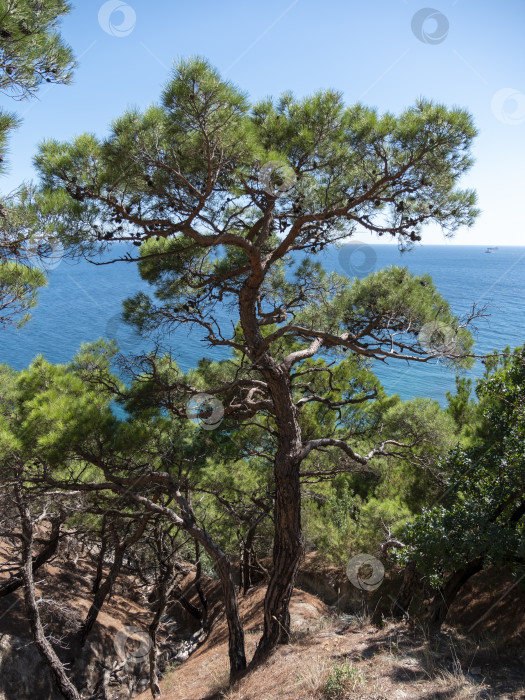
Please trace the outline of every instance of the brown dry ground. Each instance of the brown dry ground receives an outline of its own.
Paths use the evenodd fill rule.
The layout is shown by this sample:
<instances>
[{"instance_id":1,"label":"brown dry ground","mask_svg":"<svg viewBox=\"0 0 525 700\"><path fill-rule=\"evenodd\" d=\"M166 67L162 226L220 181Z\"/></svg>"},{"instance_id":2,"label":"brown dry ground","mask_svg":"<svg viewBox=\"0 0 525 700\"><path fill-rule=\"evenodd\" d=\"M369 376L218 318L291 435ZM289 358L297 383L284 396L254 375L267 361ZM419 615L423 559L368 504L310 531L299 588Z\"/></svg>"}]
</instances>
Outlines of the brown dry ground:
<instances>
[{"instance_id":1,"label":"brown dry ground","mask_svg":"<svg viewBox=\"0 0 525 700\"><path fill-rule=\"evenodd\" d=\"M346 618L336 617L327 606L310 594L296 590L291 607L294 635L291 643L278 649L265 664L248 674L233 686L229 686L225 621L219 617L211 636L188 660L167 673L161 684L164 700L275 700L282 698L305 700L333 700L347 698L378 700L389 698L420 698L442 700L457 698L493 698L513 700L525 697L525 618L524 593L514 589L508 593L509 582L490 574L478 578L454 608L452 617L462 618L462 628L483 613L507 590L507 595L475 629L476 633L466 634L446 625L440 633L432 633L415 619L397 623L386 620L374 626L366 616ZM240 599L240 610L247 631L246 642L248 658L252 656L260 634L264 588L259 587ZM140 700L151 698L150 693L142 693ZM343 679L336 684L337 675Z\"/></svg>"},{"instance_id":2,"label":"brown dry ground","mask_svg":"<svg viewBox=\"0 0 525 700\"><path fill-rule=\"evenodd\" d=\"M74 570L71 565L60 563L42 566L36 577L36 589L37 597L49 598L59 603L69 614L62 623L70 621L73 628L83 620L91 604L92 596L89 589L93 579L93 567L84 560L80 559ZM150 615L143 606L122 595L123 591L117 584L120 594L114 594L99 613L95 629L104 630L105 633L114 634L127 625L148 626ZM29 631L23 601L22 592L20 588L17 592L0 599L0 633L24 636ZM48 621L52 627L53 619Z\"/></svg>"},{"instance_id":3,"label":"brown dry ground","mask_svg":"<svg viewBox=\"0 0 525 700\"><path fill-rule=\"evenodd\" d=\"M245 676L233 688L228 685L227 629L220 601L220 589L217 581L208 580L205 587L213 623L209 637L186 661L167 672L162 681L163 700L273 700L279 698L296 698L300 700L338 700L344 698L380 699L387 698L433 698L440 700L471 698L525 699L525 590L509 574L499 571L486 571L479 574L465 587L450 612L448 623L440 634L430 633L423 623L424 615L396 623L377 615L399 584L399 579L384 582L368 612L376 612L373 625L367 613L354 616L338 616L315 595L296 589L291 607L294 634L291 643L278 649L264 665ZM79 621L84 617L91 599L90 588L94 570L92 562L80 559L76 567L58 557L53 563L40 570L38 577L40 594L62 601ZM115 632L127 624L147 628L151 614L133 582L123 576L110 601L101 614L93 634L106 639L110 649ZM240 598L240 610L246 629L247 658L252 656L261 632L264 587L259 586ZM28 628L19 592L0 600L0 632L26 636ZM323 575L323 567L317 557L308 557L303 568L309 576ZM326 566L324 574L335 585L345 578L344 570ZM142 700L152 698L147 692L137 696ZM332 680L332 694L326 690ZM419 610L424 613L424 600Z\"/></svg>"}]
</instances>

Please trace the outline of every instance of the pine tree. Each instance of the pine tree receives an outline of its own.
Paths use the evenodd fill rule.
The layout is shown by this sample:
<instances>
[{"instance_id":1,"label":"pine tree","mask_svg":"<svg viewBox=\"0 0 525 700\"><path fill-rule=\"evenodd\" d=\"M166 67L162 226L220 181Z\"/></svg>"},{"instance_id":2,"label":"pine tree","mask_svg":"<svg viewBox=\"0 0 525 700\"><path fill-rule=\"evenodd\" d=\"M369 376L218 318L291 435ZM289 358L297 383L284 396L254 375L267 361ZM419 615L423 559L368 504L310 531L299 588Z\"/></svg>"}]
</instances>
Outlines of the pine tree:
<instances>
[{"instance_id":1,"label":"pine tree","mask_svg":"<svg viewBox=\"0 0 525 700\"><path fill-rule=\"evenodd\" d=\"M155 287L155 299L141 293L124 305L127 319L143 330L184 326L203 329L209 346L231 348L231 371L203 371L195 384L166 382L165 407L175 415L186 416L185 402L202 391L221 402L228 419L257 422L271 439L275 495L273 569L265 600L264 631L255 660L289 637L289 604L303 548L300 478L303 462L317 451L337 452L363 467L376 456L411 447L386 438L360 454L345 430L338 427L337 416L376 397L375 390L361 392L339 369L345 362L388 361L429 362L439 357L457 365L467 361L473 341L466 327L476 312L460 321L426 276L415 276L399 266L381 270L361 280L324 272L314 254L363 230L397 238L401 246L410 247L426 223L438 224L448 236L462 225L471 225L477 213L474 192L458 188L458 181L471 164L469 148L476 132L468 113L421 100L397 116L358 105L346 108L339 93L329 90L299 101L289 93L254 105L202 59L179 63L158 104L142 112L130 111L116 121L107 140L84 134L70 143L46 142L37 158L42 185L36 199L47 215L55 206L55 229L64 245L87 256L110 248L115 240L136 244L121 260L138 260L141 276ZM334 416L334 429L320 436L305 429L304 420L313 405ZM161 382L167 361L150 358L152 381ZM221 324L217 308L229 308L234 323ZM329 365L320 369L318 360L329 357Z\"/></svg>"},{"instance_id":2,"label":"pine tree","mask_svg":"<svg viewBox=\"0 0 525 700\"><path fill-rule=\"evenodd\" d=\"M65 44L56 29L58 20L69 11L69 4L63 0L0 0L0 91L17 100L26 99L35 95L43 83L69 83L74 63L70 48ZM28 192L16 192L8 196L0 197L0 326L16 322L20 325L29 319L28 310L36 304L36 291L46 283L46 277L42 271L26 263L36 255L45 255L47 246L40 238L35 241L33 223L27 203ZM0 173L4 172L9 132L20 124L15 114L0 111Z\"/></svg>"}]
</instances>

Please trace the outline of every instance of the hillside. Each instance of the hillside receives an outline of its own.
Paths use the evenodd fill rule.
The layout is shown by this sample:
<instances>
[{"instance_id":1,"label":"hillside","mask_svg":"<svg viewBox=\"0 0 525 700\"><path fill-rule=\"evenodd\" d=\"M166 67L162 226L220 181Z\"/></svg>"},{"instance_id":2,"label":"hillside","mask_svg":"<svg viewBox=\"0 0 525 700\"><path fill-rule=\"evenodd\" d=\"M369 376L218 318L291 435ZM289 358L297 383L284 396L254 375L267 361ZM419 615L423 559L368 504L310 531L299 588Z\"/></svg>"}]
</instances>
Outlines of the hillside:
<instances>
[{"instance_id":1,"label":"hillside","mask_svg":"<svg viewBox=\"0 0 525 700\"><path fill-rule=\"evenodd\" d=\"M311 594L296 589L292 599L291 612L294 636L291 644L280 647L264 665L246 676L233 687L229 687L225 622L218 619L211 636L189 659L166 673L161 685L165 700L276 700L280 698L311 700L346 698L381 700L388 698L488 698L515 700L525 697L525 592L516 588L509 592L513 580L507 574L488 571L475 577L455 603L449 614L454 624L446 626L438 633L429 631L422 620L412 619L397 624L386 618L374 625L367 613L339 614ZM246 625L248 655L253 653L260 633L264 588L259 586L241 599L241 612ZM313 567L312 558L303 566L302 575L312 577ZM476 628L476 634L468 634L467 629L484 614L486 615ZM325 567L326 579L334 578L335 567ZM374 601L375 609L382 604L385 594ZM144 700L152 696L147 691L138 697Z\"/></svg>"},{"instance_id":2,"label":"hillside","mask_svg":"<svg viewBox=\"0 0 525 700\"><path fill-rule=\"evenodd\" d=\"M160 660L162 697L168 700L273 700L279 698L331 700L348 697L378 700L385 698L506 698L514 700L525 697L525 592L505 572L485 571L472 578L450 611L450 624L439 633L430 633L420 616L398 623L382 616L397 582L386 578L381 588L370 598L358 592L331 605L334 593L352 589L342 569L324 564L317 554L311 553L302 566L299 580L310 592L296 588L291 605L293 641L279 648L263 666L228 688L227 632L217 580L204 579L211 627L205 639L179 603L173 599L161 630ZM114 700L135 697L145 700L151 697L148 687L148 657L140 630L146 630L152 616L147 589L141 590L129 570L119 579L113 596L102 611L85 650L61 649L60 654L71 666L83 698ZM0 600L0 700L55 700L48 673L31 644L19 591ZM90 605L90 587L95 571L88 553L75 562L61 554L39 574L39 592L49 603L44 614L47 630L57 638L75 629ZM256 586L240 598L240 611L245 626L248 657L252 655L261 632L264 586ZM195 602L192 566L181 584L185 594ZM467 629L482 617L472 634ZM139 644L127 643L128 638L141 640ZM127 660L122 660L119 650L128 653Z\"/></svg>"}]
</instances>

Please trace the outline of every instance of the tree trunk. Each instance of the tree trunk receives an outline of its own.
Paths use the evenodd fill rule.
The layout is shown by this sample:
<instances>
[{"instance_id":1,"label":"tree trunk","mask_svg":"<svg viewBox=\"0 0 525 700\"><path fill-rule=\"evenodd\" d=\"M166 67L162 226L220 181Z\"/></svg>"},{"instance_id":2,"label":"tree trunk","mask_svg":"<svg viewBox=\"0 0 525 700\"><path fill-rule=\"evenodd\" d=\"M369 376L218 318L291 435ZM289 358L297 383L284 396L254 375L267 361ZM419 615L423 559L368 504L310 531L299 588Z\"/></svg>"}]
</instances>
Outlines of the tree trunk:
<instances>
[{"instance_id":1,"label":"tree trunk","mask_svg":"<svg viewBox=\"0 0 525 700\"><path fill-rule=\"evenodd\" d=\"M240 580L241 586L245 596L252 585L251 570L251 559L252 551L245 540L242 550L240 570L241 577Z\"/></svg>"},{"instance_id":2,"label":"tree trunk","mask_svg":"<svg viewBox=\"0 0 525 700\"><path fill-rule=\"evenodd\" d=\"M102 580L103 574L104 561L107 550L108 541L108 537L106 531L106 514L103 517L101 532L101 546L99 554L97 561L97 568L95 578L92 589L92 593L95 595L98 591Z\"/></svg>"},{"instance_id":3,"label":"tree trunk","mask_svg":"<svg viewBox=\"0 0 525 700\"><path fill-rule=\"evenodd\" d=\"M198 620L202 625L203 615L199 609L191 603L191 602L184 594L180 586L173 586L173 592L177 600L182 606L190 615Z\"/></svg>"},{"instance_id":4,"label":"tree trunk","mask_svg":"<svg viewBox=\"0 0 525 700\"><path fill-rule=\"evenodd\" d=\"M66 700L80 700L80 695L67 676L63 665L45 635L38 609L38 604L36 599L33 574L32 550L33 544L33 527L29 507L25 499L21 485L18 482L15 486L16 498L21 518L23 535L22 544L22 563L21 574L23 579L25 607L30 623L34 643L38 651L49 668L54 682L58 690Z\"/></svg>"},{"instance_id":5,"label":"tree trunk","mask_svg":"<svg viewBox=\"0 0 525 700\"><path fill-rule=\"evenodd\" d=\"M239 616L236 592L230 565L226 558L215 561L222 586L225 605L225 611L228 625L229 635L229 646L230 676L233 681L240 672L246 669L246 662L243 627Z\"/></svg>"},{"instance_id":6,"label":"tree trunk","mask_svg":"<svg viewBox=\"0 0 525 700\"><path fill-rule=\"evenodd\" d=\"M157 635L161 620L166 608L169 595L174 585L174 566L172 561L165 569L162 575L158 592L157 608L153 619L149 628L149 634L151 642L149 653L149 664L150 668L149 675L149 680L151 695L155 698L161 695L158 679L158 665L157 661L158 647Z\"/></svg>"},{"instance_id":7,"label":"tree trunk","mask_svg":"<svg viewBox=\"0 0 525 700\"><path fill-rule=\"evenodd\" d=\"M118 545L115 549L115 554L113 563L111 566L110 571L103 584L99 586L96 592L92 603L79 632L80 646L84 646L91 631L96 621L106 599L110 593L121 569L125 548Z\"/></svg>"},{"instance_id":8,"label":"tree trunk","mask_svg":"<svg viewBox=\"0 0 525 700\"><path fill-rule=\"evenodd\" d=\"M239 310L241 325L252 360L258 367L270 395L278 436L274 463L275 495L274 516L275 532L273 552L273 569L265 596L264 617L264 630L252 663L257 663L280 642L287 642L290 634L290 622L289 605L298 569L304 550L301 521L300 468L303 450L301 431L297 417L298 411L293 398L290 370L297 357L287 362L278 362L265 346L257 316L260 288L265 274L262 268L255 266L239 293ZM269 234L273 224L273 208L265 213L263 227Z\"/></svg>"},{"instance_id":9,"label":"tree trunk","mask_svg":"<svg viewBox=\"0 0 525 700\"><path fill-rule=\"evenodd\" d=\"M111 593L114 584L121 569L124 555L128 547L136 543L141 537L150 518L149 514L142 517L134 533L126 538L123 542L116 542L114 560L109 573L104 582L96 591L92 604L88 612L85 620L79 632L79 639L81 648L85 645L87 638L93 627L97 619L99 613L106 599Z\"/></svg>"},{"instance_id":10,"label":"tree trunk","mask_svg":"<svg viewBox=\"0 0 525 700\"><path fill-rule=\"evenodd\" d=\"M57 520L53 520L50 538L45 544L43 548L38 555L32 558L32 572L33 576L39 568L53 557L57 550L60 537L60 528L63 521ZM20 571L0 587L0 597L6 596L19 588L23 585L23 576L22 571Z\"/></svg>"},{"instance_id":11,"label":"tree trunk","mask_svg":"<svg viewBox=\"0 0 525 700\"><path fill-rule=\"evenodd\" d=\"M171 509L142 495L130 491L122 485L113 484L112 487L116 493L124 493L133 501L146 507L150 512L163 515L180 528L187 532L199 542L210 556L214 563L221 582L229 633L229 646L230 676L233 681L246 667L246 660L243 628L238 611L237 596L232 574L229 558L213 540L207 532L197 524L193 511L178 489L171 480L162 476L162 483L181 509L184 517L179 516Z\"/></svg>"},{"instance_id":12,"label":"tree trunk","mask_svg":"<svg viewBox=\"0 0 525 700\"><path fill-rule=\"evenodd\" d=\"M227 555L212 539L206 531L198 526L192 509L187 499L185 499L177 488L170 487L170 491L186 516L177 524L192 535L212 558L221 583L229 634L228 638L229 646L230 680L235 680L246 668L245 643L243 626L239 614L237 596L230 561Z\"/></svg>"},{"instance_id":13,"label":"tree trunk","mask_svg":"<svg viewBox=\"0 0 525 700\"><path fill-rule=\"evenodd\" d=\"M451 605L460 590L469 579L483 568L483 559L480 557L468 563L464 568L457 570L450 575L444 586L440 588L433 601L430 614L430 622L439 627L444 621Z\"/></svg>"},{"instance_id":14,"label":"tree trunk","mask_svg":"<svg viewBox=\"0 0 525 700\"><path fill-rule=\"evenodd\" d=\"M253 545L258 525L267 515L267 513L262 513L249 528L243 548L241 567L242 571L242 577L243 593L246 594L253 584L252 583L252 574L253 566L252 562L254 555Z\"/></svg>"},{"instance_id":15,"label":"tree trunk","mask_svg":"<svg viewBox=\"0 0 525 700\"><path fill-rule=\"evenodd\" d=\"M392 616L396 618L401 618L403 615L408 614L408 609L412 601L414 594L418 587L420 582L420 576L416 569L415 561L410 561L407 565L405 569L402 583L397 596L392 606L391 611Z\"/></svg>"},{"instance_id":16,"label":"tree trunk","mask_svg":"<svg viewBox=\"0 0 525 700\"><path fill-rule=\"evenodd\" d=\"M203 629L206 629L208 620L208 603L201 584L202 572L202 565L200 555L200 546L199 541L195 540L196 571L195 574L194 582L196 589L202 608L201 622Z\"/></svg>"},{"instance_id":17,"label":"tree trunk","mask_svg":"<svg viewBox=\"0 0 525 700\"><path fill-rule=\"evenodd\" d=\"M288 642L290 634L290 621L289 606L299 565L304 552L304 545L301 527L301 503L299 470L300 460L289 456L294 450L287 440L282 442L277 451L274 469L276 492L274 515L275 527L273 554L273 568L265 598L263 635L258 645L254 658L254 663L258 663L265 655L279 644Z\"/></svg>"}]
</instances>

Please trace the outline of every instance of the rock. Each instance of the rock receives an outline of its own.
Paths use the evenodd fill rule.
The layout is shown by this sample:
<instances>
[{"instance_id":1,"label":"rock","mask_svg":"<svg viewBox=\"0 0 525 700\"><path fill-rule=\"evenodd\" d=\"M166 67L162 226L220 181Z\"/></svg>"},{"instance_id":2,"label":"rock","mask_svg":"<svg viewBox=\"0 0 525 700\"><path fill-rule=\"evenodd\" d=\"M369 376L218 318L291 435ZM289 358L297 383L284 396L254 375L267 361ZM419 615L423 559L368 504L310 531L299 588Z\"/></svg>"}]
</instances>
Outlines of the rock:
<instances>
[{"instance_id":1,"label":"rock","mask_svg":"<svg viewBox=\"0 0 525 700\"><path fill-rule=\"evenodd\" d=\"M13 698L47 698L51 700L61 700L61 696L54 689L49 672L35 647L26 640L16 636L3 633L0 637L0 700L13 700Z\"/></svg>"}]
</instances>

